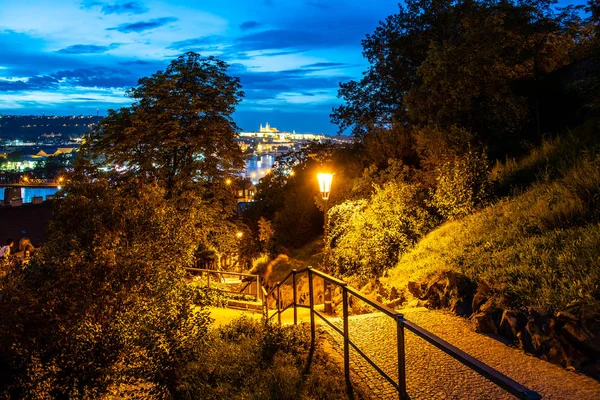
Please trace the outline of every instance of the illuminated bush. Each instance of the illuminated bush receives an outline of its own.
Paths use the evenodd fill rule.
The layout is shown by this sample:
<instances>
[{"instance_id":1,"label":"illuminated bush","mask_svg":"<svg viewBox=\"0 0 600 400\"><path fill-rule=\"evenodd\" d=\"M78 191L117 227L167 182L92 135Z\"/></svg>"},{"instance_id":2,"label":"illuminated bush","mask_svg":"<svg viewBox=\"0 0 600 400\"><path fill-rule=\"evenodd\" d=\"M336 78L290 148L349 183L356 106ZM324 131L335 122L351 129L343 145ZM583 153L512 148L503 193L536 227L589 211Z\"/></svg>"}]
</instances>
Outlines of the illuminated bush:
<instances>
[{"instance_id":1,"label":"illuminated bush","mask_svg":"<svg viewBox=\"0 0 600 400\"><path fill-rule=\"evenodd\" d=\"M464 155L446 163L438 170L438 175L435 189L432 200L432 203L445 218L452 219L471 214L480 206L485 204L489 197L490 185L488 167L485 154L469 151Z\"/></svg>"},{"instance_id":2,"label":"illuminated bush","mask_svg":"<svg viewBox=\"0 0 600 400\"><path fill-rule=\"evenodd\" d=\"M397 263L399 256L409 248L434 225L432 219L425 206L418 186L404 183L389 182L382 187L377 187L370 199L344 203L332 208L329 213L330 232L328 237L331 261L339 273L343 275L355 274L370 277L380 276L383 272Z\"/></svg>"}]
</instances>

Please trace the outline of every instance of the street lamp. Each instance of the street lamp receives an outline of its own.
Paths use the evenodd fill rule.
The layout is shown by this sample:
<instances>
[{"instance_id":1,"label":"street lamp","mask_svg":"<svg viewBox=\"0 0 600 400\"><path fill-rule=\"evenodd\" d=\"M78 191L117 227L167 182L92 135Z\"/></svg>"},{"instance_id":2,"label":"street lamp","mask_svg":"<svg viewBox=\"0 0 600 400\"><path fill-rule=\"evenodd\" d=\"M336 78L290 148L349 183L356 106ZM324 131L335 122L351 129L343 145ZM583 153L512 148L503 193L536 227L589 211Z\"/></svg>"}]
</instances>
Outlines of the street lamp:
<instances>
[{"instance_id":1,"label":"street lamp","mask_svg":"<svg viewBox=\"0 0 600 400\"><path fill-rule=\"evenodd\" d=\"M324 264L327 264L328 253L327 248L328 226L328 202L331 190L333 174L329 173L318 173L317 175L321 196L325 203L324 208ZM331 314L333 310L331 299L331 289L330 282L326 279L324 279L324 312Z\"/></svg>"}]
</instances>

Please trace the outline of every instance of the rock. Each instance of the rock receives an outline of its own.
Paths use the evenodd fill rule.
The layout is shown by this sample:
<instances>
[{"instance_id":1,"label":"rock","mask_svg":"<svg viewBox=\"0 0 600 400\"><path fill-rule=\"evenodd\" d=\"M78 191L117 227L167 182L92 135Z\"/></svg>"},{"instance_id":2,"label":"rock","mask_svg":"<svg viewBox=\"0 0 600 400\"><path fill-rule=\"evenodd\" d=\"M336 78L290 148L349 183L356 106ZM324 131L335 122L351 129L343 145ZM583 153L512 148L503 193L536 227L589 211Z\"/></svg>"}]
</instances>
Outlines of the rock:
<instances>
[{"instance_id":1,"label":"rock","mask_svg":"<svg viewBox=\"0 0 600 400\"><path fill-rule=\"evenodd\" d=\"M498 329L496 324L491 313L480 312L471 316L471 321L473 325L474 330L479 333L498 335Z\"/></svg>"},{"instance_id":2,"label":"rock","mask_svg":"<svg viewBox=\"0 0 600 400\"><path fill-rule=\"evenodd\" d=\"M420 299L421 299L423 295L422 292L422 286L420 283L414 282L408 282L407 287L409 291L415 298Z\"/></svg>"},{"instance_id":3,"label":"rock","mask_svg":"<svg viewBox=\"0 0 600 400\"><path fill-rule=\"evenodd\" d=\"M581 370L583 373L587 375L592 377L597 380L600 380L600 363L596 362L583 366Z\"/></svg>"},{"instance_id":4,"label":"rock","mask_svg":"<svg viewBox=\"0 0 600 400\"><path fill-rule=\"evenodd\" d=\"M401 292L400 292L395 288L397 287L392 287L390 290L389 296L390 300L395 300L400 298L401 296Z\"/></svg>"},{"instance_id":5,"label":"rock","mask_svg":"<svg viewBox=\"0 0 600 400\"><path fill-rule=\"evenodd\" d=\"M427 306L426 302L425 302L422 300L416 299L412 299L414 300L409 301L406 306L408 308L415 308Z\"/></svg>"},{"instance_id":6,"label":"rock","mask_svg":"<svg viewBox=\"0 0 600 400\"><path fill-rule=\"evenodd\" d=\"M569 342L578 350L589 356L600 358L600 336L596 335L584 326L583 321L575 322L577 321L568 321L562 328L562 333Z\"/></svg>"},{"instance_id":7,"label":"rock","mask_svg":"<svg viewBox=\"0 0 600 400\"><path fill-rule=\"evenodd\" d=\"M401 299L400 298L384 303L386 306L395 309L393 308L399 307L404 303L404 299ZM418 301L417 299L416 301Z\"/></svg>"},{"instance_id":8,"label":"rock","mask_svg":"<svg viewBox=\"0 0 600 400\"><path fill-rule=\"evenodd\" d=\"M504 310L501 317L500 321L499 330L499 334L505 337L514 342L518 340L518 336L517 336L521 329L518 316L515 312L508 310Z\"/></svg>"},{"instance_id":9,"label":"rock","mask_svg":"<svg viewBox=\"0 0 600 400\"><path fill-rule=\"evenodd\" d=\"M478 312L481 305L483 305L489 298L493 296L493 292L489 285L485 281L480 281L477 285L476 291L473 297L472 304L472 308L473 312Z\"/></svg>"}]
</instances>

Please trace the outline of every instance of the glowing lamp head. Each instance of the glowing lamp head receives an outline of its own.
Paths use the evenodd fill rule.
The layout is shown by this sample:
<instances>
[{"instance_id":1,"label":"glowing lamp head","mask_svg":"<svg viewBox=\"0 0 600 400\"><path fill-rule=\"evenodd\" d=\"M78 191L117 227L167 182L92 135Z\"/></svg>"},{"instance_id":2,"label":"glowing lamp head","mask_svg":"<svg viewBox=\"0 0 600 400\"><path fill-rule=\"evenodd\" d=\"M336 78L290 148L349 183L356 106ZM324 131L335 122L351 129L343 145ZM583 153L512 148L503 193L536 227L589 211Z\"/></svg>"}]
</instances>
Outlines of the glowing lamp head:
<instances>
[{"instance_id":1,"label":"glowing lamp head","mask_svg":"<svg viewBox=\"0 0 600 400\"><path fill-rule=\"evenodd\" d=\"M225 185L230 185L232 183L231 179L226 179L225 183L227 184Z\"/></svg>"},{"instance_id":2,"label":"glowing lamp head","mask_svg":"<svg viewBox=\"0 0 600 400\"><path fill-rule=\"evenodd\" d=\"M243 237L243 232L237 232L236 235L237 238L239 239Z\"/></svg>"},{"instance_id":3,"label":"glowing lamp head","mask_svg":"<svg viewBox=\"0 0 600 400\"><path fill-rule=\"evenodd\" d=\"M330 194L332 182L333 174L327 173L319 173L317 176L319 184L320 190L321 195L323 200L328 200Z\"/></svg>"}]
</instances>

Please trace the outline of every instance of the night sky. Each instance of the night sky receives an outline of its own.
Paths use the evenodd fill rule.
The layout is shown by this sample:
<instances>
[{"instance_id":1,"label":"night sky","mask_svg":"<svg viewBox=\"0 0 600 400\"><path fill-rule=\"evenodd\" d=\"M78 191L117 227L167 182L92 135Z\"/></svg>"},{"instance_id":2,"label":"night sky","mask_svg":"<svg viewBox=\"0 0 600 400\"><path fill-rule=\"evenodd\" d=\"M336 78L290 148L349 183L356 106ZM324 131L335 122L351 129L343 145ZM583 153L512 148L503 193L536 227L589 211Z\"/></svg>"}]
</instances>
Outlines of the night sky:
<instances>
[{"instance_id":1,"label":"night sky","mask_svg":"<svg viewBox=\"0 0 600 400\"><path fill-rule=\"evenodd\" d=\"M362 57L361 40L377 26L378 22L397 10L397 0L235 0L107 1L85 0L0 0L0 113L61 115L82 114L105 115L107 109L125 106L130 103L123 93L140 79L166 67L170 60L184 52L192 50L206 56L215 55L231 64L230 74L240 77L246 96L235 116L236 121L244 130L256 130L260 123L268 122L281 129L332 134L338 129L328 121L331 108L339 104L336 94L339 82L359 78L368 65Z\"/></svg>"}]
</instances>

